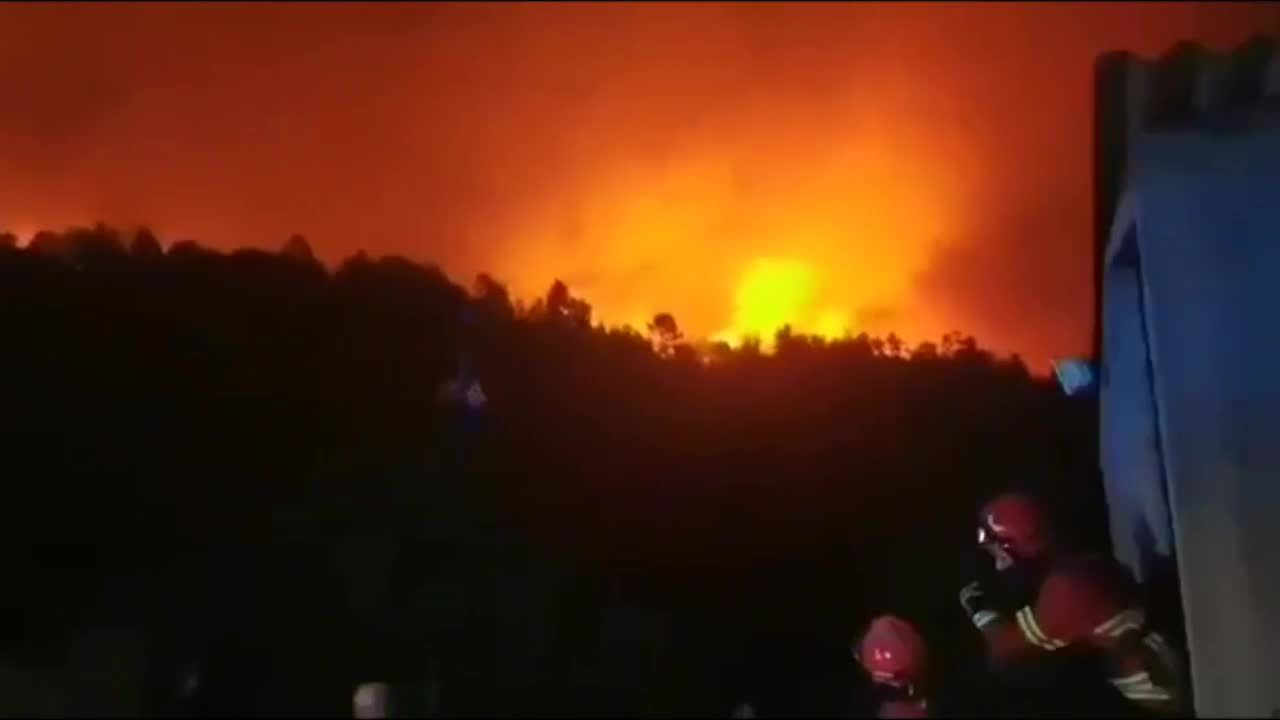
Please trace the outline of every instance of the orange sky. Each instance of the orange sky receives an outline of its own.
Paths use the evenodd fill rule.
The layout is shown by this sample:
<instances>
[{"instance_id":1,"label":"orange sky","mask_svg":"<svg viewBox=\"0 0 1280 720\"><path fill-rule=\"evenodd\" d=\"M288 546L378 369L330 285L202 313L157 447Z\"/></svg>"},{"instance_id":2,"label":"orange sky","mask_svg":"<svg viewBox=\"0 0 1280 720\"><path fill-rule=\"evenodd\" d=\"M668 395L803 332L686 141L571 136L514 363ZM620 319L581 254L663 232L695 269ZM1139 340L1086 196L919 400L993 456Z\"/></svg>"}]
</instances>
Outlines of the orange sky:
<instances>
[{"instance_id":1,"label":"orange sky","mask_svg":"<svg viewBox=\"0 0 1280 720\"><path fill-rule=\"evenodd\" d=\"M164 237L193 237L215 247L279 246L292 231L303 232L329 262L360 249L437 261L461 282L486 269L524 296L541 292L559 275L608 322L627 322L670 310L691 334L709 335L784 318L808 330L898 330L911 339L959 327L1003 351L1020 351L1034 363L1087 347L1090 325L1090 71L1098 52L1122 47L1155 54L1181 38L1221 47L1280 27L1280 6L1269 4L847 4L651 4L139 5L0 4L0 225L22 230L103 220L124 226L146 221Z\"/></svg>"}]
</instances>

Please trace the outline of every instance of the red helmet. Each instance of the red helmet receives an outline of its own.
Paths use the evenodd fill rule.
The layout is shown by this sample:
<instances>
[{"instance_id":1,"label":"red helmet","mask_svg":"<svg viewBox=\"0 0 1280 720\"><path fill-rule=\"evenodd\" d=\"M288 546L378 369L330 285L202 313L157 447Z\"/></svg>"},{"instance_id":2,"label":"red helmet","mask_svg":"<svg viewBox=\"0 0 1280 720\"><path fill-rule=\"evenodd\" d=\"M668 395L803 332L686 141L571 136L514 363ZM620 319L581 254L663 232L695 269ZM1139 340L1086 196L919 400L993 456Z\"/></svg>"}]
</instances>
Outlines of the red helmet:
<instances>
[{"instance_id":1,"label":"red helmet","mask_svg":"<svg viewBox=\"0 0 1280 720\"><path fill-rule=\"evenodd\" d=\"M1037 558L1047 552L1051 543L1051 538L1045 512L1040 502L1031 496L1023 493L1007 493L990 501L981 509L977 543L996 555L998 568L1003 562L1006 566L1018 560L1029 560Z\"/></svg>"},{"instance_id":2,"label":"red helmet","mask_svg":"<svg viewBox=\"0 0 1280 720\"><path fill-rule=\"evenodd\" d=\"M910 687L918 684L923 680L926 666L926 647L923 639L911 624L896 617L887 615L875 618L855 646L855 656L876 683L898 687Z\"/></svg>"}]
</instances>

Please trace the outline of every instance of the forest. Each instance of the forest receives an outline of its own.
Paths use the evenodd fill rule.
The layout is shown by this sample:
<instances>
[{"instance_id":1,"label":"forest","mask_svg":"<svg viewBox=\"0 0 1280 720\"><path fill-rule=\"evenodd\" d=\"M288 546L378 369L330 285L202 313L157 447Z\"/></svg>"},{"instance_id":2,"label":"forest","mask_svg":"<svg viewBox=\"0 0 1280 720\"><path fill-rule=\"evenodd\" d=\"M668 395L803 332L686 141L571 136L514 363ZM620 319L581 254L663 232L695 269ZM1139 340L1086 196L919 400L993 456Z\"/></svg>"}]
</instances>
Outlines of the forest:
<instances>
[{"instance_id":1,"label":"forest","mask_svg":"<svg viewBox=\"0 0 1280 720\"><path fill-rule=\"evenodd\" d=\"M874 614L894 612L919 626L957 704L984 702L981 641L955 600L975 570L974 515L982 501L1007 488L1037 491L1069 522L1079 544L1105 546L1106 522L1096 459L1096 406L959 332L910 348L893 336L825 340L781 330L770 347L713 345L682 337L677 307L640 329L595 323L589 302L558 281L536 302L514 302L499 280L483 275L464 288L432 265L360 253L328 268L297 235L279 250L224 251L100 225L0 240L0 470L9 511L0 552L9 577L0 654L26 667L55 663L78 627L136 627L148 637L147 706L157 712L306 715L350 713L352 687L371 680L392 682L404 712L458 715L575 714L721 716L746 700L766 715L846 716L866 700L868 682L850 656L849 643ZM190 661L205 668L199 711L176 695L165 678ZM446 391L461 372L482 385L486 405L476 412Z\"/></svg>"}]
</instances>

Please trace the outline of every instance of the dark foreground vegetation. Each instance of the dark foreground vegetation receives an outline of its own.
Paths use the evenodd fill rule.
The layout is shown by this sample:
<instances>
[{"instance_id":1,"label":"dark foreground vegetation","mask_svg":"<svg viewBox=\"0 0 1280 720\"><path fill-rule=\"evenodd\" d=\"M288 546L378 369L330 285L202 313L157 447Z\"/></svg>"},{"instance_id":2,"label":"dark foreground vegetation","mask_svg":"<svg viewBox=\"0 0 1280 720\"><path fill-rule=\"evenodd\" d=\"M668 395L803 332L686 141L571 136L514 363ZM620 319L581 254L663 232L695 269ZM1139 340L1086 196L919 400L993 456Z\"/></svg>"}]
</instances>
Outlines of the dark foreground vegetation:
<instances>
[{"instance_id":1,"label":"dark foreground vegetation","mask_svg":"<svg viewBox=\"0 0 1280 720\"><path fill-rule=\"evenodd\" d=\"M593 326L589 305L558 284L537 304L515 308L500 285L487 277L464 290L435 269L397 258L353 257L330 271L315 260L299 237L278 254L248 249L228 254L101 227L39 236L25 248L0 238L0 470L7 509L0 554L6 576L0 652L16 668L55 667L80 628L122 627L146 633L148 709L180 711L172 677L196 657L205 670L197 701L206 713L349 714L353 684L373 679L396 682L400 708L452 714L575 713L719 715L750 698L761 713L842 714L864 701L865 682L847 652L850 639L875 612L893 611L922 628L955 698L980 697L981 644L954 599L973 569L973 511L981 499L1009 487L1045 492L1088 542L1101 539L1102 505L1095 473L1093 408L960 335L915 348L867 336L831 343L783 333L775 353L688 346L669 315L640 331ZM454 375L460 355L481 380L490 405L480 417L440 400L441 382Z\"/></svg>"}]
</instances>

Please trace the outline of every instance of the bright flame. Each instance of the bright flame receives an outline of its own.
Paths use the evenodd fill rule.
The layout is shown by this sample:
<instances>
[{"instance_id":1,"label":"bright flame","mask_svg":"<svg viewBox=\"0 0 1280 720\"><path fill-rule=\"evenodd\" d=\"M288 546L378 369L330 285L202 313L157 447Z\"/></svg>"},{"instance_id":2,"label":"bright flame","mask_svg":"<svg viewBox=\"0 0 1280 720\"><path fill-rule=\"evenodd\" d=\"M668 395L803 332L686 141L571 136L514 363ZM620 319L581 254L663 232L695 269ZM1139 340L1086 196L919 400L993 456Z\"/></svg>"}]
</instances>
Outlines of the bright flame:
<instances>
[{"instance_id":1,"label":"bright flame","mask_svg":"<svg viewBox=\"0 0 1280 720\"><path fill-rule=\"evenodd\" d=\"M778 330L789 323L794 323L812 302L815 295L816 284L812 270L808 264L796 260L782 259L763 259L756 262L747 270L736 291L733 325L718 335L732 344L740 343L747 336L758 336L766 346Z\"/></svg>"},{"instance_id":2,"label":"bright flame","mask_svg":"<svg viewBox=\"0 0 1280 720\"><path fill-rule=\"evenodd\" d=\"M847 315L839 309L827 308L815 313L813 306L819 294L820 280L812 264L796 259L762 258L750 265L742 277L735 292L733 321L730 327L716 334L713 339L737 346L749 337L757 337L766 351L772 347L776 333L788 325L797 332L815 335L830 339L842 337L848 333Z\"/></svg>"},{"instance_id":3,"label":"bright flame","mask_svg":"<svg viewBox=\"0 0 1280 720\"><path fill-rule=\"evenodd\" d=\"M835 309L828 309L819 315L814 327L814 334L827 339L837 339L845 336L851 332L846 313Z\"/></svg>"},{"instance_id":4,"label":"bright flame","mask_svg":"<svg viewBox=\"0 0 1280 720\"><path fill-rule=\"evenodd\" d=\"M726 141L730 135L698 133L651 160L613 164L590 173L592 184L573 200L533 205L512 222L509 241L486 270L510 282L513 296L538 298L557 277L593 306L593 317L606 323L629 322L642 332L654 312L671 312L689 341L708 339L738 346L754 335L767 353L779 328L789 325L795 332L834 339L861 332L882 335L890 330L911 341L937 336L932 310L915 297L915 279L955 224L962 189L947 167L938 167L929 137L906 120L893 123L894 144L878 140L889 130L851 122L820 137L772 126L766 142Z\"/></svg>"}]
</instances>

